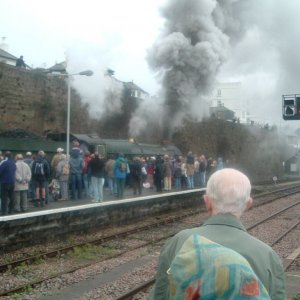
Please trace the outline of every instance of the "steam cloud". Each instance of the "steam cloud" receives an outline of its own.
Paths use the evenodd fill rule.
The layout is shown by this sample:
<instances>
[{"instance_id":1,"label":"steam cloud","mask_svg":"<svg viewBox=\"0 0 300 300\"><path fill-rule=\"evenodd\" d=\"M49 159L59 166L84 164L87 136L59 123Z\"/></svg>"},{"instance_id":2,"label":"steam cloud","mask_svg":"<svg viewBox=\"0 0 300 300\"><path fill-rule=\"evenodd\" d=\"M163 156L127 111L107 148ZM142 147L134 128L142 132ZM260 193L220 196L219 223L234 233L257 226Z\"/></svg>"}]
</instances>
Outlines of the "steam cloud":
<instances>
[{"instance_id":1,"label":"steam cloud","mask_svg":"<svg viewBox=\"0 0 300 300\"><path fill-rule=\"evenodd\" d=\"M293 45L300 33L297 14L300 8L300 1L267 0L263 1L253 0L192 0L188 1L180 0L168 1L162 11L165 22L162 32L148 53L147 59L150 67L157 72L162 86L159 115L154 111L158 108L153 105L152 114L146 115L144 110L141 119L144 124L146 119L153 120L153 116L160 117L163 121L164 135L167 139L171 134L173 128L181 122L183 118L190 115L197 116L199 120L207 111L206 96L214 85L216 80L222 82L237 81L242 83L241 88L242 100L247 103L247 108L250 113L250 119L260 122L270 122L277 125L281 124L281 95L287 93L299 93L298 72L300 65L300 52ZM137 128L139 113L135 117L135 131Z\"/></svg>"},{"instance_id":2,"label":"steam cloud","mask_svg":"<svg viewBox=\"0 0 300 300\"><path fill-rule=\"evenodd\" d=\"M162 9L162 14L166 21L163 32L149 51L148 56L148 61L151 68L159 73L163 87L162 94L164 101L163 105L164 117L164 138L169 138L172 129L181 122L184 117L191 114L197 102L203 110L206 106L204 101L205 97L211 90L221 65L225 62L227 57L231 38L234 41L238 39L241 32L240 20L235 16L239 10L238 1L188 0L172 0ZM203 115L204 111L198 111L197 113Z\"/></svg>"},{"instance_id":3,"label":"steam cloud","mask_svg":"<svg viewBox=\"0 0 300 300\"><path fill-rule=\"evenodd\" d=\"M91 116L97 119L104 117L109 117L114 114L121 112L122 104L121 100L123 91L123 84L112 76L107 75L108 66L107 65L108 55L101 49L97 47L80 46L74 45L71 50L66 52L67 62L67 69L70 74L78 72L78 70L86 70L88 69L93 70L93 76L89 77L81 76L74 76L73 79L72 84L79 92L83 98L84 101L89 104ZM79 58L84 57L84 56L89 58L84 60ZM99 60L99 55L103 57L103 60Z\"/></svg>"},{"instance_id":4,"label":"steam cloud","mask_svg":"<svg viewBox=\"0 0 300 300\"><path fill-rule=\"evenodd\" d=\"M226 82L231 81L238 81L242 83L241 95L248 104L248 110L260 120L267 117L272 122L282 122L281 111L281 95L287 93L299 93L298 71L300 67L300 53L296 45L300 32L298 13L300 6L300 2L296 0L286 1L282 0L218 0L173 0L167 2L161 12L165 22L160 34L147 55L148 65L155 71L162 86L162 90L153 101L145 100L135 113L130 125L130 136L136 136L145 129L149 128L149 124L162 124L164 129L164 135L167 139L174 129L186 116L197 116L199 120L207 112L206 95L210 93L216 81ZM107 67L111 64L108 52L98 48L92 51L92 46L79 52L70 59L75 71L88 68L92 69L95 73L93 77L80 80L84 82L80 90L85 99L90 105L92 112L106 113L105 91L112 91L113 84L109 84L103 76ZM116 102L113 106L107 108L117 111L120 106L119 98L115 96ZM78 66L79 61L84 61L84 66ZM74 81L79 84L77 76ZM103 59L99 64L99 57ZM117 71L119 66L114 66Z\"/></svg>"}]
</instances>

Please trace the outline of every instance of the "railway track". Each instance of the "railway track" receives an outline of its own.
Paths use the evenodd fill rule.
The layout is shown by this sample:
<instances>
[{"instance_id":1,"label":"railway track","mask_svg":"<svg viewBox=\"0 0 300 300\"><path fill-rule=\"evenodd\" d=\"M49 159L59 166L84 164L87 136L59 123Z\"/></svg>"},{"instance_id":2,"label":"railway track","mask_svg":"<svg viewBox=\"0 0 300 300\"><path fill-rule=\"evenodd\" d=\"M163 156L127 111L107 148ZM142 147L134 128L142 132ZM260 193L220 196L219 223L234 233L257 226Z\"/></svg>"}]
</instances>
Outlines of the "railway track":
<instances>
[{"instance_id":1,"label":"railway track","mask_svg":"<svg viewBox=\"0 0 300 300\"><path fill-rule=\"evenodd\" d=\"M132 289L128 291L122 295L116 298L115 300L128 300L133 299L133 297L142 292L146 292L149 288L153 286L155 282L155 278L154 277ZM247 231L249 231L254 228L264 223L290 209L298 205L300 205L300 201L297 202L282 209L274 213L250 226L246 227ZM300 255L300 248L297 248L294 252L289 255L288 258L283 261L284 269L286 272L290 266ZM272 247L282 240L282 239L300 224L300 221L298 220L280 235L277 239L273 241L270 245ZM283 197L278 195L291 195L284 192L283 190L279 193L274 193L276 196L276 200ZM265 203L269 202L269 199L267 202L263 202ZM294 194L294 192L291 193Z\"/></svg>"},{"instance_id":2,"label":"railway track","mask_svg":"<svg viewBox=\"0 0 300 300\"><path fill-rule=\"evenodd\" d=\"M75 244L50 251L41 253L28 257L0 265L0 273L13 269L19 266L24 264L28 264L36 261L40 259L50 258L64 254L73 250L78 247L82 247L86 245L100 245L112 240L125 237L132 234L136 233L166 224L173 223L180 220L194 215L199 213L201 211L197 210L174 216L167 217L166 219L154 221L145 225L138 226L132 229L121 230L121 231L98 238L80 243Z\"/></svg>"},{"instance_id":3,"label":"railway track","mask_svg":"<svg viewBox=\"0 0 300 300\"><path fill-rule=\"evenodd\" d=\"M99 245L112 240L123 237L159 226L176 222L184 219L199 213L201 211L193 211L177 216L172 216L166 219L157 221L150 224L148 224L129 230L122 231L90 241L62 248L52 251L46 253L42 253L35 256L24 258L24 259L8 263L0 266L0 270L3 272L10 270L25 263L29 264L41 258L53 257L70 251L77 247L89 244ZM33 287L45 281L62 275L63 274L72 273L89 265L88 263L69 270L65 271L37 280L33 281L12 289L0 292L0 296L10 295L24 291L29 287ZM154 283L154 279L149 280L151 281L145 283L117 299L129 299L135 294L147 288ZM291 195L286 191L291 189L289 188L269 193L264 193L265 196L275 195L274 200ZM271 216L251 226L250 229L255 227L267 220L292 207L291 205L281 211L277 212ZM147 244L161 242L159 241L165 240L171 236L166 236L136 247L136 249L147 246ZM260 201L260 206L271 201L269 198L267 201ZM291 194L295 194L295 190L293 187ZM116 255L119 256L125 253L123 252ZM298 192L300 192L300 187L298 187ZM202 225L198 223L192 225ZM299 202L293 205L299 205ZM283 234L281 238L285 237Z\"/></svg>"},{"instance_id":4,"label":"railway track","mask_svg":"<svg viewBox=\"0 0 300 300\"><path fill-rule=\"evenodd\" d=\"M300 203L300 201L297 202L292 204L293 205L288 205L288 206L268 216L268 217L261 220L255 223L250 226L247 227L248 232L249 231L254 228L263 223L264 223L269 220L286 211L294 207L299 205Z\"/></svg>"},{"instance_id":5,"label":"railway track","mask_svg":"<svg viewBox=\"0 0 300 300\"><path fill-rule=\"evenodd\" d=\"M300 193L300 185L298 184L290 186L284 188L278 189L272 190L274 191L263 192L255 195L254 197L256 201L255 200L254 206L266 204L275 200L283 198L289 196L299 193Z\"/></svg>"},{"instance_id":6,"label":"railway track","mask_svg":"<svg viewBox=\"0 0 300 300\"><path fill-rule=\"evenodd\" d=\"M201 211L194 211L196 210L175 216L171 216L162 220L158 220L154 222L127 230L120 231L100 238L62 248L52 251L43 253L5 264L1 265L0 269L2 273L8 270L14 269L25 264L29 264L42 259L54 257L73 250L77 247L82 247L88 245L100 245L113 240L126 237L130 235L144 231L149 230L156 227L173 223L189 217L199 213ZM30 282L12 289L6 291L0 292L0 296L6 296L22 292L31 287L35 286L53 278L58 277L64 274L73 273L78 270L82 269L99 262L101 262L104 260L99 260L99 261L81 265L63 272L58 272L55 274L36 280ZM166 236L157 239L146 242L141 245L136 246L130 249L130 251L138 249L154 243L158 243L169 238L174 234ZM128 249L113 256L108 257L111 258L115 258L122 255L128 251Z\"/></svg>"}]
</instances>

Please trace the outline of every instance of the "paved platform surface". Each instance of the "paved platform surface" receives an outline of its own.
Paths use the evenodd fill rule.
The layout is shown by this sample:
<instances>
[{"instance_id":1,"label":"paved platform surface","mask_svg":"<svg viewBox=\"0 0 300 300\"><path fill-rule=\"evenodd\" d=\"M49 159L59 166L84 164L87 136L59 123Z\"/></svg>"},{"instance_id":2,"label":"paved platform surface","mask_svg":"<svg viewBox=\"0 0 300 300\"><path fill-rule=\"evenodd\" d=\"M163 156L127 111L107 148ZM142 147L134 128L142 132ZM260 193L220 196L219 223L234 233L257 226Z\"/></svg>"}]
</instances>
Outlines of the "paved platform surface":
<instances>
[{"instance_id":1,"label":"paved platform surface","mask_svg":"<svg viewBox=\"0 0 300 300\"><path fill-rule=\"evenodd\" d=\"M91 204L93 199L88 197L83 197L82 199L78 200L67 200L63 201L59 200L57 201L53 201L51 196L50 194L48 203L49 204L44 207L34 207L33 202L29 200L28 203L28 211L30 212L42 210L60 208L65 207L82 205L87 204ZM104 202L113 200L117 200L121 201L125 199L136 197L141 197L133 194L133 192L131 188L125 188L124 193L124 198L120 199L115 196L110 194L110 192L108 188L104 188ZM167 192L158 192L157 193L155 189L145 188L144 188L141 196L144 196L155 195L155 194L160 195ZM173 189L172 191L173 193L177 190Z\"/></svg>"},{"instance_id":2,"label":"paved platform surface","mask_svg":"<svg viewBox=\"0 0 300 300\"><path fill-rule=\"evenodd\" d=\"M291 272L286 272L286 291L287 289L286 295L288 300L290 300L297 295L299 295L299 298L297 299L300 299L300 271L293 271Z\"/></svg>"}]
</instances>

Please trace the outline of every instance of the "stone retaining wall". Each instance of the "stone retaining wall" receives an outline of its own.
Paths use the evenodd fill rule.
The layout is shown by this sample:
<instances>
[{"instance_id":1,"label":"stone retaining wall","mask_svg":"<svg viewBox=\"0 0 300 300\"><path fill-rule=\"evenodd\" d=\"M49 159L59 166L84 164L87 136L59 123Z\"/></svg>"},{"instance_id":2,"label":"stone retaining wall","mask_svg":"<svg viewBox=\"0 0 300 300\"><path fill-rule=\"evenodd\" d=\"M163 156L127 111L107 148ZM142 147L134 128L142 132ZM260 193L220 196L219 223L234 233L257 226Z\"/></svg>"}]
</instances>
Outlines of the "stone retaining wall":
<instances>
[{"instance_id":1,"label":"stone retaining wall","mask_svg":"<svg viewBox=\"0 0 300 300\"><path fill-rule=\"evenodd\" d=\"M8 250L15 249L65 236L71 233L75 233L86 232L101 228L131 223L142 219L148 216L152 216L188 208L196 208L203 205L201 200L204 190L196 190L150 196L131 199L105 202L101 204L90 204L49 210L41 212L35 212L19 215L0 217L0 251L3 252Z\"/></svg>"}]
</instances>

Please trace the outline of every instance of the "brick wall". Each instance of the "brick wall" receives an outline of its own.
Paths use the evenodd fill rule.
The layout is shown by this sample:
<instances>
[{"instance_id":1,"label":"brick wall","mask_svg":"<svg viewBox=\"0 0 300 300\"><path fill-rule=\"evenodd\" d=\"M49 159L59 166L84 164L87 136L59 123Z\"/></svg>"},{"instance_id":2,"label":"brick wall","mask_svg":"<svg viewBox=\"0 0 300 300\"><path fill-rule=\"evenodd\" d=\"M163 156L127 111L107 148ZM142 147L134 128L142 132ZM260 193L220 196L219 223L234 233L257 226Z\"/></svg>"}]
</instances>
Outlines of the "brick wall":
<instances>
[{"instance_id":1,"label":"brick wall","mask_svg":"<svg viewBox=\"0 0 300 300\"><path fill-rule=\"evenodd\" d=\"M49 77L41 71L31 70L27 70L0 63L0 130L7 130L21 128L43 136L46 131L59 132L65 131L67 98L67 85L64 78Z\"/></svg>"}]
</instances>

